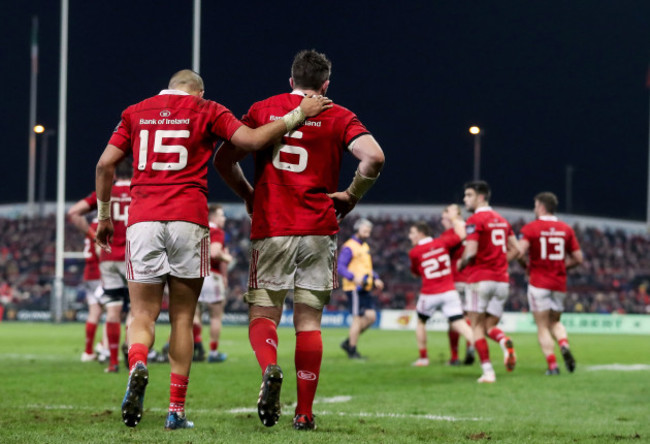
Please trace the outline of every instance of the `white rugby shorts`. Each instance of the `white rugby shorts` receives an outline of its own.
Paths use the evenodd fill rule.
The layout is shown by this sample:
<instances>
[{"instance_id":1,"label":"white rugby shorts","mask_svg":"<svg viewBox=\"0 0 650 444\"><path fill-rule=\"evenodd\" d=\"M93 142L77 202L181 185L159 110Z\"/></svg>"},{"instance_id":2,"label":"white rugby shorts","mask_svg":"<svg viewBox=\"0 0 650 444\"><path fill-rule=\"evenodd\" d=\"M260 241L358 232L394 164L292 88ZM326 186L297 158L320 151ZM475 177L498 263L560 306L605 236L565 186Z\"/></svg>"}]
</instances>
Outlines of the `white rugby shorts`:
<instances>
[{"instance_id":1,"label":"white rugby shorts","mask_svg":"<svg viewBox=\"0 0 650 444\"><path fill-rule=\"evenodd\" d=\"M111 290L125 288L128 286L126 276L126 267L124 261L103 261L99 263L102 286L105 290Z\"/></svg>"},{"instance_id":2,"label":"white rugby shorts","mask_svg":"<svg viewBox=\"0 0 650 444\"><path fill-rule=\"evenodd\" d=\"M98 304L100 303L100 299L103 294L103 289L101 285L101 279L93 280L84 281L82 285L86 295L86 300L88 305Z\"/></svg>"},{"instance_id":3,"label":"white rugby shorts","mask_svg":"<svg viewBox=\"0 0 650 444\"><path fill-rule=\"evenodd\" d=\"M500 318L503 314L505 303L509 295L509 283L505 282L487 281L483 281L470 284L467 292L466 290L466 300L465 309L467 312L486 313Z\"/></svg>"},{"instance_id":4,"label":"white rugby shorts","mask_svg":"<svg viewBox=\"0 0 650 444\"><path fill-rule=\"evenodd\" d=\"M454 284L457 292L458 292L461 301L462 307L465 307L466 295L469 290L469 284L465 282L455 282Z\"/></svg>"},{"instance_id":5,"label":"white rugby shorts","mask_svg":"<svg viewBox=\"0 0 650 444\"><path fill-rule=\"evenodd\" d=\"M537 312L551 310L558 312L564 312L564 301L566 297L566 292L555 291L536 287L529 284L528 287L527 294L530 310L533 312Z\"/></svg>"},{"instance_id":6,"label":"white rugby shorts","mask_svg":"<svg viewBox=\"0 0 650 444\"><path fill-rule=\"evenodd\" d=\"M209 228L197 224L181 221L156 221L152 222L140 222L127 227L126 263L127 279L134 282L147 283L165 283L167 274L175 277L190 279L202 278L209 275L210 267L210 254Z\"/></svg>"},{"instance_id":7,"label":"white rugby shorts","mask_svg":"<svg viewBox=\"0 0 650 444\"><path fill-rule=\"evenodd\" d=\"M331 291L337 281L335 272L336 262L336 236L316 235L306 236L279 236L253 240L251 244L251 254L249 278L249 289L285 290L292 289L296 287L310 290L323 291Z\"/></svg>"},{"instance_id":8,"label":"white rugby shorts","mask_svg":"<svg viewBox=\"0 0 650 444\"><path fill-rule=\"evenodd\" d=\"M449 319L449 318L457 316L463 316L463 311L459 293L455 290L451 290L446 292L433 295L420 294L417 301L416 310L419 313L428 317L432 317L436 310L441 310L445 317Z\"/></svg>"},{"instance_id":9,"label":"white rugby shorts","mask_svg":"<svg viewBox=\"0 0 650 444\"><path fill-rule=\"evenodd\" d=\"M206 303L210 304L224 301L226 294L226 290L223 277L220 274L213 273L205 278L203 284L199 299L198 301L202 303Z\"/></svg>"}]
</instances>

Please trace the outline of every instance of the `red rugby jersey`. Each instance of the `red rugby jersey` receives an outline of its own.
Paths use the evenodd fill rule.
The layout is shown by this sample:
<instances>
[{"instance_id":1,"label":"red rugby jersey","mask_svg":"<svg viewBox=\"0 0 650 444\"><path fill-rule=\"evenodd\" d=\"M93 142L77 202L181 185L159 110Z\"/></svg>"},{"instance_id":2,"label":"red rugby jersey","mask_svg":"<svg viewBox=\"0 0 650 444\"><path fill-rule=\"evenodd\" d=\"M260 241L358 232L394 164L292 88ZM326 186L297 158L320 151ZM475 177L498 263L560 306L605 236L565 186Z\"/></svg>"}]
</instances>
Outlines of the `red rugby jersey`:
<instances>
[{"instance_id":1,"label":"red rugby jersey","mask_svg":"<svg viewBox=\"0 0 650 444\"><path fill-rule=\"evenodd\" d=\"M109 143L128 153L133 151L134 171L132 182L132 203L129 218L129 225L144 221L186 221L208 227L207 184L207 163L213 152L217 139L229 140L242 123L223 105L176 90L163 90L160 94L129 107L123 112L121 121L110 139Z\"/></svg>"},{"instance_id":2,"label":"red rugby jersey","mask_svg":"<svg viewBox=\"0 0 650 444\"><path fill-rule=\"evenodd\" d=\"M452 270L453 282L467 282L468 275L469 275L467 267L459 272L457 268L458 260L462 257L464 250L464 242L460 242L455 246L450 249L451 264ZM449 236L457 236L457 235L452 227L443 232L440 237Z\"/></svg>"},{"instance_id":3,"label":"red rugby jersey","mask_svg":"<svg viewBox=\"0 0 650 444\"><path fill-rule=\"evenodd\" d=\"M513 234L510 224L490 207L479 207L475 212L466 222L467 240L473 240L478 242L478 251L473 261L467 266L469 269L467 282L472 283L484 281L509 282L507 255L507 245L508 237Z\"/></svg>"},{"instance_id":4,"label":"red rugby jersey","mask_svg":"<svg viewBox=\"0 0 650 444\"><path fill-rule=\"evenodd\" d=\"M326 110L317 116L308 119L302 126L286 134L279 143L255 154L254 204L251 233L251 239L290 235L331 235L337 233L339 229L332 200L326 195L337 190L343 152L354 139L369 132L355 114L345 108L335 104L333 108ZM253 105L241 121L254 128L281 118L285 114L298 106L304 97L302 93L296 91L274 96Z\"/></svg>"},{"instance_id":5,"label":"red rugby jersey","mask_svg":"<svg viewBox=\"0 0 650 444\"><path fill-rule=\"evenodd\" d=\"M522 238L529 242L529 283L536 287L555 291L566 292L566 271L565 260L567 255L580 249L575 233L571 227L554 216L541 216L540 218L525 225L521 230Z\"/></svg>"},{"instance_id":6,"label":"red rugby jersey","mask_svg":"<svg viewBox=\"0 0 650 444\"><path fill-rule=\"evenodd\" d=\"M451 260L449 249L454 247L461 243L461 238L453 232L435 239L428 237L423 239L408 253L411 261L411 271L422 278L421 294L430 295L443 293L448 291L455 290L451 264Z\"/></svg>"},{"instance_id":7,"label":"red rugby jersey","mask_svg":"<svg viewBox=\"0 0 650 444\"><path fill-rule=\"evenodd\" d=\"M130 181L126 180L118 180L113 185L111 193L111 218L114 228L113 239L111 243L111 253L101 250L99 261L125 261L126 233L126 229L129 218L129 211L131 203L130 186ZM84 199L93 210L97 208L97 199L96 192L92 192L89 196Z\"/></svg>"},{"instance_id":8,"label":"red rugby jersey","mask_svg":"<svg viewBox=\"0 0 650 444\"><path fill-rule=\"evenodd\" d=\"M84 248L83 252L85 260L83 279L84 281L99 280L101 277L99 266L99 258L96 251L95 239L85 235L84 242ZM90 224L90 228L94 231L96 231L98 225L96 219Z\"/></svg>"},{"instance_id":9,"label":"red rugby jersey","mask_svg":"<svg viewBox=\"0 0 650 444\"><path fill-rule=\"evenodd\" d=\"M210 238L210 243L220 243L222 246L222 248L225 248L225 231L219 228L212 223L209 224ZM221 274L220 263L221 265L221 260L211 258L211 263L210 261L211 268L211 272L218 274Z\"/></svg>"}]
</instances>

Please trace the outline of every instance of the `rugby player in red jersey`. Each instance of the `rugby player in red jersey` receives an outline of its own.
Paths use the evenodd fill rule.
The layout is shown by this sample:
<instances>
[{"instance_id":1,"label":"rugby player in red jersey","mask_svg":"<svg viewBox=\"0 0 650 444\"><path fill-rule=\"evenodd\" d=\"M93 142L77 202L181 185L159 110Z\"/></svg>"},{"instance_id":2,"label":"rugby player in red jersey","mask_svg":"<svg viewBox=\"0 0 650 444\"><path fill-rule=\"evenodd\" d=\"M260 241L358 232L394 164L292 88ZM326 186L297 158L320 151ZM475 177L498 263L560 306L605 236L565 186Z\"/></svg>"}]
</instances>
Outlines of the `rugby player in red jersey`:
<instances>
[{"instance_id":1,"label":"rugby player in red jersey","mask_svg":"<svg viewBox=\"0 0 650 444\"><path fill-rule=\"evenodd\" d=\"M227 354L219 351L218 347L222 325L222 320L228 284L227 273L228 265L233 259L225 246L225 233L224 228L226 219L223 207L219 205L210 205L209 210L210 254L210 276L205 278L199 299L200 304L197 308L194 320L194 360L202 361L200 354L204 353L200 337L202 325L200 316L203 308L208 311L210 320L210 341L208 359L208 363L218 363L227 360Z\"/></svg>"},{"instance_id":2,"label":"rugby player in red jersey","mask_svg":"<svg viewBox=\"0 0 650 444\"><path fill-rule=\"evenodd\" d=\"M504 362L507 370L512 371L517 363L512 341L497 325L503 313L503 309L509 294L508 262L520 256L517 242L510 225L506 220L489 206L490 192L489 185L484 181L476 181L465 184L464 198L465 208L474 213L466 222L467 239L464 253L458 264L459 272L469 265L468 278L470 289L466 297L466 307L471 323L474 335L475 347L480 359L483 375L478 379L478 383L492 383L497 380L489 356L489 349L485 337L486 333L492 339L499 343L504 352Z\"/></svg>"},{"instance_id":3,"label":"rugby player in red jersey","mask_svg":"<svg viewBox=\"0 0 650 444\"><path fill-rule=\"evenodd\" d=\"M473 341L472 329L465 321L460 297L455 288L453 277L450 250L460 244L465 236L465 229L463 220L458 213L452 220L453 225L452 232L436 238L432 238L430 228L426 222L417 222L410 226L408 237L414 248L409 252L411 273L422 278L422 284L416 307L418 322L416 329L416 337L421 357L412 365L417 366L425 366L429 364L427 354L426 322L439 308L449 321L450 327L465 337L470 345Z\"/></svg>"},{"instance_id":4,"label":"rugby player in red jersey","mask_svg":"<svg viewBox=\"0 0 650 444\"><path fill-rule=\"evenodd\" d=\"M131 201L130 190L130 182L132 175L132 166L127 159L118 164L115 170L115 181L112 186L110 197L111 219L114 228L111 251L100 251L99 266L103 293L100 297L99 302L106 310L106 332L110 357L106 372L117 372L119 361L119 347L121 331L121 316L123 307L129 303L129 295L126 277L125 261L126 229ZM89 227L83 215L97 209L97 194L93 192L88 196L71 207L68 214L72 222L82 231ZM96 234L93 229L92 234Z\"/></svg>"},{"instance_id":5,"label":"rugby player in red jersey","mask_svg":"<svg viewBox=\"0 0 650 444\"><path fill-rule=\"evenodd\" d=\"M344 217L377 179L384 162L382 149L354 113L342 107L335 105L295 130L286 133L281 142L255 153L255 172L254 189L246 179L238 163L247 154L227 143L216 152L215 165L226 182L245 202L252 217L249 290L246 297L249 307L249 338L263 374L262 387L258 401L258 414L265 427L276 424L280 415L280 392L283 375L277 361L277 326L281 318L285 296L290 289L294 290L294 324L296 331L295 361L297 381L297 399L293 427L299 430L314 429L312 405L318 383L322 356L321 319L323 307L328 303L333 286L336 282L336 234L339 229L337 217ZM290 84L293 90L253 104L242 120L253 127L277 120L309 94L324 95L330 83L331 63L324 54L306 50L297 53L292 66ZM346 191L336 192L342 158L346 150L361 161L352 183Z\"/></svg>"},{"instance_id":6,"label":"rugby player in red jersey","mask_svg":"<svg viewBox=\"0 0 650 444\"><path fill-rule=\"evenodd\" d=\"M185 417L184 407L193 352L192 322L204 277L210 273L207 191L207 163L218 139L228 140L247 150L261 149L301 123L304 119L330 107L328 99L321 97L305 98L275 122L256 129L245 126L225 107L213 101L203 99L204 85L200 76L189 70L182 70L172 76L168 88L157 95L127 108L97 164L96 181L98 215L97 244L109 253L113 229L110 217L110 199L114 166L129 153L133 153L134 174L131 184L132 201L128 220L126 254L126 265L133 320L129 332L129 378L122 406L122 419L127 426L135 427L142 417L145 388L148 382L147 355L154 340L155 321L160 313L164 287L168 284L171 331L169 356L171 365L170 402L165 428L174 429L194 427Z\"/></svg>"},{"instance_id":7,"label":"rugby player in red jersey","mask_svg":"<svg viewBox=\"0 0 650 444\"><path fill-rule=\"evenodd\" d=\"M529 277L528 294L529 304L537 325L539 344L548 364L547 375L555 375L559 373L554 350L554 338L558 344L569 373L575 370L576 362L570 350L566 329L560 320L561 314L564 310L564 302L566 295L566 271L581 264L584 258L573 229L554 215L558 205L558 198L551 192L542 192L534 197L534 211L536 220L525 225L521 230L519 246L523 253L527 252L529 257L527 268ZM523 265L527 263L522 259Z\"/></svg>"},{"instance_id":8,"label":"rugby player in red jersey","mask_svg":"<svg viewBox=\"0 0 650 444\"><path fill-rule=\"evenodd\" d=\"M467 288L467 268L459 272L457 268L457 264L464 251L464 236L463 241L450 249L451 264L453 280L456 290L459 294L463 310L465 306L465 296ZM448 334L451 356L448 365L472 365L475 360L475 350L473 346L470 342L466 342L466 352L464 360L460 362L458 354L459 333L449 325ZM444 208L441 219L441 222L445 230L441 235L441 237L455 234L453 224L456 219L462 220L462 216L460 206L456 204L451 204ZM465 321L470 324L469 318L465 315Z\"/></svg>"}]
</instances>

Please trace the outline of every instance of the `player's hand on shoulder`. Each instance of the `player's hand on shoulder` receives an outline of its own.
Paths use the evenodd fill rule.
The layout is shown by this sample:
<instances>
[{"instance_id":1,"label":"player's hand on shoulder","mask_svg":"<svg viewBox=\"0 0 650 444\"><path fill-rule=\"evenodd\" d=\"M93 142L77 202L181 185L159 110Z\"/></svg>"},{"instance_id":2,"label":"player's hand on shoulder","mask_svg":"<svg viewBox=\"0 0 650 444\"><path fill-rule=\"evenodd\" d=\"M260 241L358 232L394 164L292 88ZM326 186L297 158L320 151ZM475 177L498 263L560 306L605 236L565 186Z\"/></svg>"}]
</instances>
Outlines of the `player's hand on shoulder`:
<instances>
[{"instance_id":1,"label":"player's hand on shoulder","mask_svg":"<svg viewBox=\"0 0 650 444\"><path fill-rule=\"evenodd\" d=\"M337 219L340 222L345 216L351 212L358 202L359 200L346 191L338 192L327 195L332 199L334 203L335 210Z\"/></svg>"},{"instance_id":2,"label":"player's hand on shoulder","mask_svg":"<svg viewBox=\"0 0 650 444\"><path fill-rule=\"evenodd\" d=\"M384 282L380 279L378 278L374 280L374 284L377 289L379 290L383 290L385 285L384 286Z\"/></svg>"},{"instance_id":3,"label":"player's hand on shoulder","mask_svg":"<svg viewBox=\"0 0 650 444\"><path fill-rule=\"evenodd\" d=\"M325 110L333 107L332 100L324 96L318 95L311 95L313 96L305 97L301 102L300 107L306 117L311 117L315 116L319 114Z\"/></svg>"},{"instance_id":4,"label":"player's hand on shoulder","mask_svg":"<svg viewBox=\"0 0 650 444\"><path fill-rule=\"evenodd\" d=\"M113 225L110 219L100 220L98 223L95 240L98 246L103 250L109 253L112 251L110 244L112 242L113 232Z\"/></svg>"}]
</instances>

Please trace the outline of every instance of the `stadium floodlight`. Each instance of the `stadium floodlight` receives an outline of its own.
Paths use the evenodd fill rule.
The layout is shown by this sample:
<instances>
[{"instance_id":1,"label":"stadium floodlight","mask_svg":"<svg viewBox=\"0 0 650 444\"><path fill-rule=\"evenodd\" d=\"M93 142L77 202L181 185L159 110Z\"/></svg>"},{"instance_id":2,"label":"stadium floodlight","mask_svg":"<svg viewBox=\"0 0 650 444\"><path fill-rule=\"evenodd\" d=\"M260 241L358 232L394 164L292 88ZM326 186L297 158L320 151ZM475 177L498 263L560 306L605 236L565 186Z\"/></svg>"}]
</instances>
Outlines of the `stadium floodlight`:
<instances>
[{"instance_id":1,"label":"stadium floodlight","mask_svg":"<svg viewBox=\"0 0 650 444\"><path fill-rule=\"evenodd\" d=\"M477 126L472 126L469 128L469 132L474 135L474 171L473 178L475 181L480 179L480 163L481 141L481 128Z\"/></svg>"},{"instance_id":2,"label":"stadium floodlight","mask_svg":"<svg viewBox=\"0 0 650 444\"><path fill-rule=\"evenodd\" d=\"M40 134L44 132L45 132L45 130L44 126L40 125L35 125L33 128L34 133Z\"/></svg>"}]
</instances>

